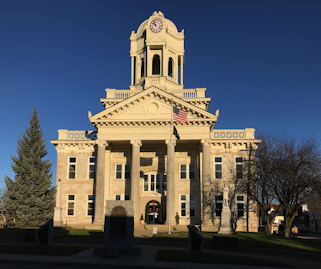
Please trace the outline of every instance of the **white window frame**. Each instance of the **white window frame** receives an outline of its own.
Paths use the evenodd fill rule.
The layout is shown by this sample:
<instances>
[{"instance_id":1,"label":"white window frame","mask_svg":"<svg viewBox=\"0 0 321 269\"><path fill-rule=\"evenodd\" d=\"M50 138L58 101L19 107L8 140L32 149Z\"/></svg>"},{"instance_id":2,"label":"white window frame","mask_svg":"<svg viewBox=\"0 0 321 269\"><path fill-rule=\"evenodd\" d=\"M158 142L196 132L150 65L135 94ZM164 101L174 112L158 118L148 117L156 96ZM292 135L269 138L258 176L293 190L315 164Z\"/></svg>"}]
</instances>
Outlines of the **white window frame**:
<instances>
[{"instance_id":1,"label":"white window frame","mask_svg":"<svg viewBox=\"0 0 321 269\"><path fill-rule=\"evenodd\" d=\"M197 197L196 194L180 194L180 211L179 213L181 218L196 218L197 213L196 198ZM194 216L190 216L191 210L191 206L194 202ZM182 212L184 202L185 204L185 216L183 216ZM181 196L185 196L185 200L181 199L184 198ZM194 197L194 199L191 198Z\"/></svg>"},{"instance_id":2,"label":"white window frame","mask_svg":"<svg viewBox=\"0 0 321 269\"><path fill-rule=\"evenodd\" d=\"M68 157L68 162L67 175L67 179L70 180L75 180L77 177L77 157L72 157ZM74 178L70 178L70 166L73 165L75 166L75 169L74 174L75 174ZM71 162L71 159L74 158L75 158L75 162Z\"/></svg>"},{"instance_id":3,"label":"white window frame","mask_svg":"<svg viewBox=\"0 0 321 269\"><path fill-rule=\"evenodd\" d=\"M121 198L119 199L123 201L123 199L124 201L127 195L129 196L128 197L129 199L126 199L128 200L130 200L130 199L130 195L128 194L119 194L115 194L114 196L114 200L116 200L117 195L118 196Z\"/></svg>"},{"instance_id":4,"label":"white window frame","mask_svg":"<svg viewBox=\"0 0 321 269\"><path fill-rule=\"evenodd\" d=\"M87 210L86 215L91 217L94 216L95 202L95 197L92 193L91 195L89 194L87 196ZM89 204L93 203L91 204L93 204L92 213L93 213L92 215L88 214L89 212ZM91 196L92 196L93 199L89 199L90 197Z\"/></svg>"},{"instance_id":5,"label":"white window frame","mask_svg":"<svg viewBox=\"0 0 321 269\"><path fill-rule=\"evenodd\" d=\"M214 178L217 179L223 179L223 157L221 156L214 156ZM216 170L216 165L221 165L221 170L219 171ZM217 175L215 174L220 172L221 173L221 177L219 178L216 176ZM216 158L221 158L221 161L220 162L216 162Z\"/></svg>"},{"instance_id":6,"label":"white window frame","mask_svg":"<svg viewBox=\"0 0 321 269\"><path fill-rule=\"evenodd\" d=\"M159 173L155 172L151 172L144 174L143 188L143 192L145 193L148 192L165 193L167 189L167 177L166 174ZM151 176L154 175L154 190L152 190L152 187ZM147 190L145 190L145 181L145 177L147 177ZM159 179L159 187L157 192L157 190L157 176ZM166 188L164 188L164 182L166 182ZM165 178L166 180L164 180Z\"/></svg>"},{"instance_id":7,"label":"white window frame","mask_svg":"<svg viewBox=\"0 0 321 269\"><path fill-rule=\"evenodd\" d=\"M196 178L196 166L195 164L187 163L180 163L179 166L179 179L184 180L195 180ZM186 171L182 171L186 173L186 178L182 178L181 176L182 170L182 165L185 165L186 167ZM194 168L194 178L191 179L190 176L190 166L193 166Z\"/></svg>"},{"instance_id":8,"label":"white window frame","mask_svg":"<svg viewBox=\"0 0 321 269\"><path fill-rule=\"evenodd\" d=\"M240 180L244 178L244 170L243 172L244 166L244 157L242 156L235 156L235 178L238 180ZM242 177L240 178L238 178L237 172L238 174L237 166L240 165L242 166ZM242 158L242 164L241 162L237 162L238 157L239 158Z\"/></svg>"},{"instance_id":9,"label":"white window frame","mask_svg":"<svg viewBox=\"0 0 321 269\"><path fill-rule=\"evenodd\" d=\"M117 163L119 164L115 164L115 179L118 180L131 180L131 165L129 164L121 164ZM120 172L121 172L121 178L117 178L117 166L120 165L122 169ZM126 179L125 176L126 172L125 168L126 168L127 165L129 168L129 173L130 177Z\"/></svg>"},{"instance_id":10,"label":"white window frame","mask_svg":"<svg viewBox=\"0 0 321 269\"><path fill-rule=\"evenodd\" d=\"M238 194L238 196L237 194L235 198L236 202L236 210L237 218L242 219L244 219L246 216L246 204L245 202L246 196L242 194ZM243 217L242 215L240 218L239 213L238 205L241 204L243 205ZM243 200L238 200L238 197L243 197Z\"/></svg>"},{"instance_id":11,"label":"white window frame","mask_svg":"<svg viewBox=\"0 0 321 269\"><path fill-rule=\"evenodd\" d=\"M74 194L67 194L67 204L66 209L67 207L66 214L68 217L75 216L75 211L76 195ZM69 215L69 203L73 203L73 214L71 215ZM75 199L69 199L69 196L74 196L73 198Z\"/></svg>"},{"instance_id":12,"label":"white window frame","mask_svg":"<svg viewBox=\"0 0 321 269\"><path fill-rule=\"evenodd\" d=\"M95 179L96 175L96 157L94 156L90 156L88 159L88 179L91 180ZM90 177L91 169L90 171L90 167L93 165L94 167L94 172L93 170L94 176L95 177ZM91 159L95 159L94 160L92 163Z\"/></svg>"}]
</instances>

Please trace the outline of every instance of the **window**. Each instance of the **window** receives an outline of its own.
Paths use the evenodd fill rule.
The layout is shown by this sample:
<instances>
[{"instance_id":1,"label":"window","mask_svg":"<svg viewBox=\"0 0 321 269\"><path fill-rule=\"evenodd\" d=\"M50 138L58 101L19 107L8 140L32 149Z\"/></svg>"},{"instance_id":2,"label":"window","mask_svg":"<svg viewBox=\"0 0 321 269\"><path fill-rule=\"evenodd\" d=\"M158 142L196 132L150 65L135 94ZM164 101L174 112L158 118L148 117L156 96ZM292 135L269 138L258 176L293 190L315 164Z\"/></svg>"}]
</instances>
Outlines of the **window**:
<instances>
[{"instance_id":1,"label":"window","mask_svg":"<svg viewBox=\"0 0 321 269\"><path fill-rule=\"evenodd\" d=\"M173 59L170 57L168 61L168 76L173 77Z\"/></svg>"},{"instance_id":2,"label":"window","mask_svg":"<svg viewBox=\"0 0 321 269\"><path fill-rule=\"evenodd\" d=\"M236 179L243 179L243 158L241 157L236 157Z\"/></svg>"},{"instance_id":3,"label":"window","mask_svg":"<svg viewBox=\"0 0 321 269\"><path fill-rule=\"evenodd\" d=\"M237 198L237 214L238 218L240 218L244 217L244 196L242 195L238 195Z\"/></svg>"},{"instance_id":4,"label":"window","mask_svg":"<svg viewBox=\"0 0 321 269\"><path fill-rule=\"evenodd\" d=\"M216 217L220 217L221 215L222 210L223 196L221 195L216 195L215 198L215 213Z\"/></svg>"},{"instance_id":5,"label":"window","mask_svg":"<svg viewBox=\"0 0 321 269\"><path fill-rule=\"evenodd\" d=\"M75 179L76 173L76 158L74 157L70 157L69 160L69 169L68 178L71 179Z\"/></svg>"},{"instance_id":6,"label":"window","mask_svg":"<svg viewBox=\"0 0 321 269\"><path fill-rule=\"evenodd\" d=\"M180 164L180 179L189 179L194 180L196 176L195 167L195 165L193 164Z\"/></svg>"},{"instance_id":7,"label":"window","mask_svg":"<svg viewBox=\"0 0 321 269\"><path fill-rule=\"evenodd\" d=\"M215 157L214 159L215 165L214 163L215 169L215 179L222 179L222 157Z\"/></svg>"},{"instance_id":8,"label":"window","mask_svg":"<svg viewBox=\"0 0 321 269\"><path fill-rule=\"evenodd\" d=\"M141 61L141 77L144 77L144 73L145 65L144 58L142 58Z\"/></svg>"},{"instance_id":9,"label":"window","mask_svg":"<svg viewBox=\"0 0 321 269\"><path fill-rule=\"evenodd\" d=\"M94 214L94 201L95 203L94 195L88 195L88 201L87 205L88 203L87 215L89 216L93 216Z\"/></svg>"},{"instance_id":10,"label":"window","mask_svg":"<svg viewBox=\"0 0 321 269\"><path fill-rule=\"evenodd\" d=\"M126 195L122 194L116 194L115 196L115 200L130 200L130 195L124 194Z\"/></svg>"},{"instance_id":11,"label":"window","mask_svg":"<svg viewBox=\"0 0 321 269\"><path fill-rule=\"evenodd\" d=\"M75 201L75 195L68 195L68 199L67 214L68 216L72 216L74 215Z\"/></svg>"},{"instance_id":12,"label":"window","mask_svg":"<svg viewBox=\"0 0 321 269\"><path fill-rule=\"evenodd\" d=\"M152 75L159 75L160 73L160 56L156 54L153 56L152 69Z\"/></svg>"},{"instance_id":13,"label":"window","mask_svg":"<svg viewBox=\"0 0 321 269\"><path fill-rule=\"evenodd\" d=\"M166 191L166 175L162 174L157 174L156 172L152 172L144 175L144 191L155 191L159 193L164 193L162 192Z\"/></svg>"},{"instance_id":14,"label":"window","mask_svg":"<svg viewBox=\"0 0 321 269\"><path fill-rule=\"evenodd\" d=\"M94 179L95 177L95 168L96 170L95 161L95 157L90 157L89 160L89 179Z\"/></svg>"},{"instance_id":15,"label":"window","mask_svg":"<svg viewBox=\"0 0 321 269\"><path fill-rule=\"evenodd\" d=\"M124 164L116 164L116 179L130 179L131 175L131 172L130 165Z\"/></svg>"},{"instance_id":16,"label":"window","mask_svg":"<svg viewBox=\"0 0 321 269\"><path fill-rule=\"evenodd\" d=\"M195 217L196 215L196 195L189 195L185 194L180 196L181 214L181 217Z\"/></svg>"}]
</instances>

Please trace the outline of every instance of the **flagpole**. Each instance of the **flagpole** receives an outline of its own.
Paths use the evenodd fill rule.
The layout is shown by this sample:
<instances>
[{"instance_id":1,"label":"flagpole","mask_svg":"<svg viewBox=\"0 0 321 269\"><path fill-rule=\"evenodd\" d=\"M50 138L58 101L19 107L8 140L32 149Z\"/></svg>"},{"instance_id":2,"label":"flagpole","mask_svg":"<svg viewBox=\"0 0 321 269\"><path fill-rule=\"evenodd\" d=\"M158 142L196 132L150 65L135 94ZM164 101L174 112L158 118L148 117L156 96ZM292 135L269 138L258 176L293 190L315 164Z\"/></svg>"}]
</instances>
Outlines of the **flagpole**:
<instances>
[{"instance_id":1,"label":"flagpole","mask_svg":"<svg viewBox=\"0 0 321 269\"><path fill-rule=\"evenodd\" d=\"M168 202L168 234L171 234L170 227L170 204L171 200L170 196L171 190L171 170L172 144L173 123L173 98L171 101L171 114L170 131L170 144L169 151L170 149L168 165L169 167L167 168L168 176L167 182L168 186L169 187L167 196Z\"/></svg>"}]
</instances>

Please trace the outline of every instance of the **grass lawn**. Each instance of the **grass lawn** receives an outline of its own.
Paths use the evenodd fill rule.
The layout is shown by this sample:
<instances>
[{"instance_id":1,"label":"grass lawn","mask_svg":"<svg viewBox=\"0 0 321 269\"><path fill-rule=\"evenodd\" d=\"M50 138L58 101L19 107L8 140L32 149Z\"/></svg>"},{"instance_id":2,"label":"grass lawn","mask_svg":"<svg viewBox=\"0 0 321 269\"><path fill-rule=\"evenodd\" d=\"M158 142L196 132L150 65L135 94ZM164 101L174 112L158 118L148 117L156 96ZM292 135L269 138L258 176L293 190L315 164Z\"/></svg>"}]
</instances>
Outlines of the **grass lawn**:
<instances>
[{"instance_id":1,"label":"grass lawn","mask_svg":"<svg viewBox=\"0 0 321 269\"><path fill-rule=\"evenodd\" d=\"M244 265L262 266L277 267L289 267L289 266L270 260L256 258L252 257L250 258L238 255L234 255L211 253L207 253L197 254L187 253L186 251L172 250L158 250L156 257L156 261L180 262L201 263L223 264Z\"/></svg>"},{"instance_id":2,"label":"grass lawn","mask_svg":"<svg viewBox=\"0 0 321 269\"><path fill-rule=\"evenodd\" d=\"M0 253L5 254L10 254L31 255L37 255L58 256L69 256L74 255L88 248L88 247L62 245L58 245L60 246L55 245L51 247L38 247L34 245L25 245L22 244L18 245L0 245Z\"/></svg>"},{"instance_id":3,"label":"grass lawn","mask_svg":"<svg viewBox=\"0 0 321 269\"><path fill-rule=\"evenodd\" d=\"M239 246L244 247L267 248L277 250L300 251L321 254L321 243L313 240L307 240L296 238L292 238L286 239L281 236L277 235L268 235L264 233L253 233L237 232L236 235L225 235L228 236L238 237L239 241ZM170 234L164 233L159 233L155 236L157 241L171 241L171 240L187 242L188 240L188 232L179 232ZM213 236L223 236L216 233L201 232L205 239L208 244Z\"/></svg>"}]
</instances>

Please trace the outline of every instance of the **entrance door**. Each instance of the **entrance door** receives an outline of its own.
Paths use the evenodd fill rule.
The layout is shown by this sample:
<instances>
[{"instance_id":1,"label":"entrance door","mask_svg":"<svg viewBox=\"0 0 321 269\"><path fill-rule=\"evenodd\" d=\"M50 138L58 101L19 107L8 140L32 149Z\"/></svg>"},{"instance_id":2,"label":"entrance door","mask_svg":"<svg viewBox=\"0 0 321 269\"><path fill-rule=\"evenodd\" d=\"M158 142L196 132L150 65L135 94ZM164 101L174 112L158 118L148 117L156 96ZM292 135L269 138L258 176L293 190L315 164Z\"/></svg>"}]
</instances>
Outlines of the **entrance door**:
<instances>
[{"instance_id":1,"label":"entrance door","mask_svg":"<svg viewBox=\"0 0 321 269\"><path fill-rule=\"evenodd\" d=\"M148 214L147 223L150 224L159 224L160 222L160 206L159 202L153 200L147 203L147 216Z\"/></svg>"}]
</instances>

